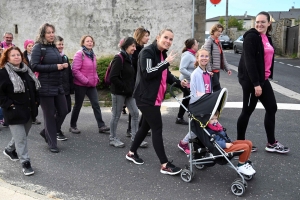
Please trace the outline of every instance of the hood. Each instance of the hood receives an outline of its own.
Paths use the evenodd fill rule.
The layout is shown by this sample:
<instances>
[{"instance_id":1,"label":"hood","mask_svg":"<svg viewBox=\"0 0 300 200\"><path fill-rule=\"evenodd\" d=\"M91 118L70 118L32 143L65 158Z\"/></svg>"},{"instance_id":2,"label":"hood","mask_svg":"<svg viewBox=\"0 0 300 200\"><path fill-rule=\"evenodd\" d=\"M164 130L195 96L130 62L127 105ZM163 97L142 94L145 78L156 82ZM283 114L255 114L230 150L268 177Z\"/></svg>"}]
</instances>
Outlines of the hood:
<instances>
[{"instance_id":1,"label":"hood","mask_svg":"<svg viewBox=\"0 0 300 200\"><path fill-rule=\"evenodd\" d=\"M258 31L254 28L249 29L246 33L245 31L245 34L243 36L244 39L246 36L247 35L250 33L254 33L255 34L260 35Z\"/></svg>"}]
</instances>

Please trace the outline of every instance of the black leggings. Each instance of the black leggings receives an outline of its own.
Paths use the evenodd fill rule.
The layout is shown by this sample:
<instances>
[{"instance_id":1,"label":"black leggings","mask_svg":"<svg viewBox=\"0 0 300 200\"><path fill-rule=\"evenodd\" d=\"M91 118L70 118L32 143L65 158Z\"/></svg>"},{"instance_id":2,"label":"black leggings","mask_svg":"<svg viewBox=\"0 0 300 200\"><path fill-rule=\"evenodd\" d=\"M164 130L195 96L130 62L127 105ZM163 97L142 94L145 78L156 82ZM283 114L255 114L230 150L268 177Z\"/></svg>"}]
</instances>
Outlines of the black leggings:
<instances>
[{"instance_id":1,"label":"black leggings","mask_svg":"<svg viewBox=\"0 0 300 200\"><path fill-rule=\"evenodd\" d=\"M243 80L239 80L243 90L243 106L242 111L238 119L237 124L237 140L245 140L245 135L249 120L251 115L255 108L259 99L266 111L264 121L265 131L266 131L268 143L273 144L275 143L275 115L277 110L277 106L275 96L271 85L269 80L265 80L264 84L262 87L262 92L261 96L257 97L255 96L255 92L254 87L251 83Z\"/></svg>"},{"instance_id":2,"label":"black leggings","mask_svg":"<svg viewBox=\"0 0 300 200\"><path fill-rule=\"evenodd\" d=\"M177 117L179 118L183 118L184 115L186 110L181 106L180 105L178 115ZM183 97L186 97L190 95L190 90L185 88L183 88L182 91L183 93ZM189 104L190 99L191 98L187 98L183 100L182 99L182 103L187 109Z\"/></svg>"},{"instance_id":3,"label":"black leggings","mask_svg":"<svg viewBox=\"0 0 300 200\"><path fill-rule=\"evenodd\" d=\"M212 79L212 83L213 91L215 92L221 89L220 82L219 83L220 76L220 72L214 72Z\"/></svg>"},{"instance_id":4,"label":"black leggings","mask_svg":"<svg viewBox=\"0 0 300 200\"><path fill-rule=\"evenodd\" d=\"M147 135L148 130L151 128L152 134L152 140L153 146L161 164L167 163L168 161L165 151L164 146L162 134L162 119L160 110L161 106L140 106L139 108L143 115L143 119L141 127L138 130L135 137L131 147L129 151L136 153L140 145Z\"/></svg>"}]
</instances>

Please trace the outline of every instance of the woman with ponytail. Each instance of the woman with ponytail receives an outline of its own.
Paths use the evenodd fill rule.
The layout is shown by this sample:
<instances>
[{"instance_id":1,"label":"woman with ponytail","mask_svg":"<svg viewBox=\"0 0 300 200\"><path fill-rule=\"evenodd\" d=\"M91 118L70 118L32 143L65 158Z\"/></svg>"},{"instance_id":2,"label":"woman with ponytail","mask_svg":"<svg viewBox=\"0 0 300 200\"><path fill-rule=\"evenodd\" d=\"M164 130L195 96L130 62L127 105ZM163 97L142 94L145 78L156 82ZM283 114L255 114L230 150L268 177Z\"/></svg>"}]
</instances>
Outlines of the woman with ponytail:
<instances>
[{"instance_id":1,"label":"woman with ponytail","mask_svg":"<svg viewBox=\"0 0 300 200\"><path fill-rule=\"evenodd\" d=\"M237 140L245 140L246 131L250 117L256 106L259 99L266 111L264 122L265 129L267 136L267 143L265 150L269 152L285 153L289 152L289 148L279 143L275 138L275 116L277 109L277 105L273 89L268 79L273 79L274 57L274 49L270 33L272 29L272 27L269 13L265 12L260 12L256 17L255 28L250 29L243 35L244 39L243 46L243 53L242 53L238 68L238 78L243 90L243 108L237 122ZM256 151L256 147L252 146L252 151Z\"/></svg>"},{"instance_id":2,"label":"woman with ponytail","mask_svg":"<svg viewBox=\"0 0 300 200\"><path fill-rule=\"evenodd\" d=\"M193 72L195 68L194 65L196 60L195 55L198 49L199 44L196 39L192 38L190 38L185 41L185 46L182 51L180 66L179 70L181 74L180 75L179 79L181 80L185 80L190 83L190 76L192 72ZM176 119L176 124L188 125L188 122L184 120L183 116L185 112L185 110L181 105ZM190 95L190 90L186 88L182 90L184 98ZM187 108L189 103L190 98L187 98L182 101L183 105Z\"/></svg>"}]
</instances>

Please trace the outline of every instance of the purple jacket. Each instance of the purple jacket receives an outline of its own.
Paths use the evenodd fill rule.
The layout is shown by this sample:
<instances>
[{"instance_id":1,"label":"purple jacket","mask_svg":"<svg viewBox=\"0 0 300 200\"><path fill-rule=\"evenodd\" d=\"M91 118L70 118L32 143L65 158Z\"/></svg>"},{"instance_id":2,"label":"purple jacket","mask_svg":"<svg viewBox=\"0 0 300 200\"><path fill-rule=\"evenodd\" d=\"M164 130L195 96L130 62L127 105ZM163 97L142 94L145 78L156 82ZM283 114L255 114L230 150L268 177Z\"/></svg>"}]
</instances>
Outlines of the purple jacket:
<instances>
[{"instance_id":1,"label":"purple jacket","mask_svg":"<svg viewBox=\"0 0 300 200\"><path fill-rule=\"evenodd\" d=\"M75 53L73 60L72 68L72 72L74 77L74 84L81 86L90 87L95 87L100 81L97 72L97 68L96 57L94 54L94 59L93 61L82 52L82 50L80 50Z\"/></svg>"}]
</instances>

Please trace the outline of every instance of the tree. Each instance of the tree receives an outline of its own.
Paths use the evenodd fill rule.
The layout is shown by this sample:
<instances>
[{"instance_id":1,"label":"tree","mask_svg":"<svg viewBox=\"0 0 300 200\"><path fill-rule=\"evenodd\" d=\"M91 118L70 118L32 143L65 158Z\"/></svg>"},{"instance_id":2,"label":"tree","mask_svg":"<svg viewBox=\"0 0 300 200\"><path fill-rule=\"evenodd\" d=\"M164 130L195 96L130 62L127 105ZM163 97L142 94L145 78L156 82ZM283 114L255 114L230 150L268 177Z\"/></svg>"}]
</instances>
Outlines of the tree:
<instances>
[{"instance_id":1,"label":"tree","mask_svg":"<svg viewBox=\"0 0 300 200\"><path fill-rule=\"evenodd\" d=\"M300 16L298 16L298 19L295 19L295 25L299 25L300 23Z\"/></svg>"},{"instance_id":2,"label":"tree","mask_svg":"<svg viewBox=\"0 0 300 200\"><path fill-rule=\"evenodd\" d=\"M224 17L220 17L219 19L219 23L223 25L224 27L225 25L225 21Z\"/></svg>"},{"instance_id":3,"label":"tree","mask_svg":"<svg viewBox=\"0 0 300 200\"><path fill-rule=\"evenodd\" d=\"M228 21L228 28L236 27L238 30L242 30L244 29L243 26L244 21L242 20L238 20L238 19L234 17L230 17Z\"/></svg>"},{"instance_id":4,"label":"tree","mask_svg":"<svg viewBox=\"0 0 300 200\"><path fill-rule=\"evenodd\" d=\"M236 27L239 30L244 30L243 25L244 21L243 23L243 20L238 20L237 18L230 16L232 17L228 18L228 28ZM219 23L223 25L225 29L225 21L224 17L220 17L219 19Z\"/></svg>"}]
</instances>

